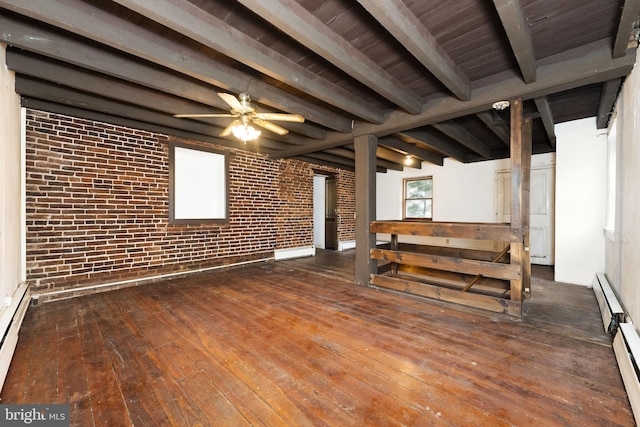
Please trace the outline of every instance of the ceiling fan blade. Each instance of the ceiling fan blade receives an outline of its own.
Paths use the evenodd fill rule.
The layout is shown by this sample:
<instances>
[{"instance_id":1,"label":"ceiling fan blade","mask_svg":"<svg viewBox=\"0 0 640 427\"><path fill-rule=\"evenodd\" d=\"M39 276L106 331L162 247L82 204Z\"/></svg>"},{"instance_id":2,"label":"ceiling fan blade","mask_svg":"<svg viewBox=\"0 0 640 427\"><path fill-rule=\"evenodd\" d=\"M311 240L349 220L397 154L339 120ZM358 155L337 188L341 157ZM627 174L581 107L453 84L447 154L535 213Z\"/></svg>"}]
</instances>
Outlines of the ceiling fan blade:
<instances>
[{"instance_id":1,"label":"ceiling fan blade","mask_svg":"<svg viewBox=\"0 0 640 427\"><path fill-rule=\"evenodd\" d=\"M257 113L253 115L255 118L267 120L278 121L293 122L302 123L306 120L301 115L295 114L271 113Z\"/></svg>"},{"instance_id":2,"label":"ceiling fan blade","mask_svg":"<svg viewBox=\"0 0 640 427\"><path fill-rule=\"evenodd\" d=\"M220 136L227 136L231 134L232 133L232 129L237 125L241 124L243 122L240 120L234 120L221 132Z\"/></svg>"},{"instance_id":3,"label":"ceiling fan blade","mask_svg":"<svg viewBox=\"0 0 640 427\"><path fill-rule=\"evenodd\" d=\"M253 118L253 123L279 135L284 135L288 133L289 132L288 130L270 122L263 120L259 118L255 118L254 120Z\"/></svg>"},{"instance_id":4,"label":"ceiling fan blade","mask_svg":"<svg viewBox=\"0 0 640 427\"><path fill-rule=\"evenodd\" d=\"M238 117L238 115L236 114L228 114L230 113L223 114L209 113L206 113L202 114L176 114L172 117L179 118L229 118Z\"/></svg>"},{"instance_id":5,"label":"ceiling fan blade","mask_svg":"<svg viewBox=\"0 0 640 427\"><path fill-rule=\"evenodd\" d=\"M242 112L244 111L244 107L238 99L234 95L227 93L218 93L219 96L235 111Z\"/></svg>"}]
</instances>

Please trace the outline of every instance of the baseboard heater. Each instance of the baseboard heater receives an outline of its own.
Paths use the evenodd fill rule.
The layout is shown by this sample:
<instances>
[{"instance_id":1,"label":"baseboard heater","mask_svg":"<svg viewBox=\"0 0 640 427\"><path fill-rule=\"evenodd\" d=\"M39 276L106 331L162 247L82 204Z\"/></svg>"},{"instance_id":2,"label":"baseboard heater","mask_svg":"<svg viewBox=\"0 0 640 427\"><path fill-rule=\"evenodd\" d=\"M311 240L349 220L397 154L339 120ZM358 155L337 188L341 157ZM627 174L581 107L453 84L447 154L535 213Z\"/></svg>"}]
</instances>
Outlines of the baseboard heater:
<instances>
[{"instance_id":1,"label":"baseboard heater","mask_svg":"<svg viewBox=\"0 0 640 427\"><path fill-rule=\"evenodd\" d=\"M604 274L600 273L597 273L593 280L592 285L593 290L599 305L605 331L606 333L615 334L619 324L624 322L624 311L617 297Z\"/></svg>"},{"instance_id":2,"label":"baseboard heater","mask_svg":"<svg viewBox=\"0 0 640 427\"><path fill-rule=\"evenodd\" d=\"M2 331L0 346L0 390L2 389L18 340L19 331L29 305L30 299L30 293L28 285L23 282L18 287L14 294L0 310L0 331Z\"/></svg>"},{"instance_id":3,"label":"baseboard heater","mask_svg":"<svg viewBox=\"0 0 640 427\"><path fill-rule=\"evenodd\" d=\"M630 322L625 322L625 313L616 295L603 273L597 273L592 284L593 290L599 305L605 331L613 336L613 348L621 375L637 425L640 425L640 372L639 368L640 358L640 338L634 325Z\"/></svg>"},{"instance_id":4,"label":"baseboard heater","mask_svg":"<svg viewBox=\"0 0 640 427\"><path fill-rule=\"evenodd\" d=\"M640 339L633 323L621 323L615 336L613 343L613 347L623 381L637 425L640 425L640 390L639 369L638 362L640 362Z\"/></svg>"}]
</instances>

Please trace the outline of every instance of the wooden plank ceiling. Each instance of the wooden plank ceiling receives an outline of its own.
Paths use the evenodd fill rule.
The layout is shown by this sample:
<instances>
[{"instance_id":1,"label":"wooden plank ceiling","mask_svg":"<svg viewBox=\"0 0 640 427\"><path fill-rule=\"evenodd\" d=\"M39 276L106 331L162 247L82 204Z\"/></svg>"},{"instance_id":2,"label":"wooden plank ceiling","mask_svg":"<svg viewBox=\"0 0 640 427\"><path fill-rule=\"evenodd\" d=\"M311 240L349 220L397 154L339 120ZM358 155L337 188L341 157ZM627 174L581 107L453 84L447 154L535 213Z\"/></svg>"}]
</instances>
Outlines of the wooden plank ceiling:
<instances>
[{"instance_id":1,"label":"wooden plank ceiling","mask_svg":"<svg viewBox=\"0 0 640 427\"><path fill-rule=\"evenodd\" d=\"M413 155L415 168L421 160L440 165L447 156L465 163L508 157L509 112L491 109L494 101L524 98L526 115L533 117L533 153L555 151L553 124L596 115L599 127L605 127L621 82L634 66L640 0L377 0L0 0L0 42L8 44L7 66L16 72L16 87L24 106L267 153L274 159L292 157L353 170L354 164L353 138L368 133L379 137L378 170L402 170L407 153ZM232 137L218 137L231 118L177 119L175 113L226 113L229 109L216 92L249 93L260 112L284 112L304 115L305 123L277 123L291 131L283 137L264 129L257 142L244 145Z\"/></svg>"}]
</instances>

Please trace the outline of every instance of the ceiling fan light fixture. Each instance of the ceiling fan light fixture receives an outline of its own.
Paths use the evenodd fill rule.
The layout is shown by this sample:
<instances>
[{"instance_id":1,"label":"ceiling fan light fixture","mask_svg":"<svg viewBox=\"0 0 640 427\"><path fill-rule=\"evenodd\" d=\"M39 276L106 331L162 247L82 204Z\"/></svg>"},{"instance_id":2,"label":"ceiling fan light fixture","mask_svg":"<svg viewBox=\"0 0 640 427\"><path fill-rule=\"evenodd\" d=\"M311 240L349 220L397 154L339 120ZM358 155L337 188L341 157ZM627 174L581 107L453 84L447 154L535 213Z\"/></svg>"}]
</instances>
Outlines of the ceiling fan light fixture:
<instances>
[{"instance_id":1,"label":"ceiling fan light fixture","mask_svg":"<svg viewBox=\"0 0 640 427\"><path fill-rule=\"evenodd\" d=\"M175 114L174 117L179 118L235 118L222 132L220 136L225 137L233 134L236 138L245 142L255 140L260 136L261 132L255 129L251 124L254 124L278 135L286 135L290 130L271 122L274 121L282 121L296 123L304 123L304 117L298 114L276 113L258 113L248 94L242 93L237 97L231 94L221 92L217 94L231 108L230 113L181 114Z\"/></svg>"},{"instance_id":2,"label":"ceiling fan light fixture","mask_svg":"<svg viewBox=\"0 0 640 427\"><path fill-rule=\"evenodd\" d=\"M252 126L244 123L241 123L234 126L231 131L236 138L246 143L248 141L252 141L256 139L260 136L261 132L257 130Z\"/></svg>"}]
</instances>

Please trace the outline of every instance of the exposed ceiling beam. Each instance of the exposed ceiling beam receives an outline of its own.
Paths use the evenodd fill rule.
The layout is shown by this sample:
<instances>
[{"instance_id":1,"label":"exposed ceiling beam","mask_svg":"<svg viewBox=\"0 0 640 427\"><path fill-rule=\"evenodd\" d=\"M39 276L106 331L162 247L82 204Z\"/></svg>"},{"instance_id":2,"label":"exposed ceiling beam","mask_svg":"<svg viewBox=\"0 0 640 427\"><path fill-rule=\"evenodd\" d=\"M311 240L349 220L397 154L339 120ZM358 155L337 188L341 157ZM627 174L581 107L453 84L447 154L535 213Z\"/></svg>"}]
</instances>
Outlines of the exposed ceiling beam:
<instances>
[{"instance_id":1,"label":"exposed ceiling beam","mask_svg":"<svg viewBox=\"0 0 640 427\"><path fill-rule=\"evenodd\" d=\"M554 127L554 120L550 105L547 97L538 97L534 99L534 101L537 109L543 122L544 127L546 131L551 146L555 151L556 143L556 137Z\"/></svg>"},{"instance_id":2,"label":"exposed ceiling beam","mask_svg":"<svg viewBox=\"0 0 640 427\"><path fill-rule=\"evenodd\" d=\"M81 42L75 38L46 29L31 22L17 20L10 17L0 15L0 26L4 31L0 33L0 41L27 51L32 52L86 69L94 71L184 98L222 110L228 110L228 106L217 94L217 88L206 83L183 77L169 71L135 61L130 57L116 53L112 50ZM292 131L314 139L324 139L327 135L327 131L309 123L287 123L286 127ZM260 108L260 112L275 112L271 109Z\"/></svg>"},{"instance_id":3,"label":"exposed ceiling beam","mask_svg":"<svg viewBox=\"0 0 640 427\"><path fill-rule=\"evenodd\" d=\"M188 1L176 0L114 0L115 2L165 26L279 81L309 94L327 103L372 123L381 123L384 117L382 111L362 101L337 85L315 74L291 60L213 16L205 13L199 8Z\"/></svg>"},{"instance_id":4,"label":"exposed ceiling beam","mask_svg":"<svg viewBox=\"0 0 640 427\"><path fill-rule=\"evenodd\" d=\"M403 154L395 150L392 150L381 145L380 144L380 140L376 150L376 154L377 158L389 161L395 163L399 165L403 165L415 168L417 162L407 162L407 154Z\"/></svg>"},{"instance_id":5,"label":"exposed ceiling beam","mask_svg":"<svg viewBox=\"0 0 640 427\"><path fill-rule=\"evenodd\" d=\"M203 82L180 77L175 73L137 61L130 57L123 55L112 50L84 42L68 34L54 31L33 22L6 15L0 14L0 26L3 30L0 34L0 41L21 49L104 74L179 96L220 109L227 109L228 105L216 94L216 87Z\"/></svg>"},{"instance_id":6,"label":"exposed ceiling beam","mask_svg":"<svg viewBox=\"0 0 640 427\"><path fill-rule=\"evenodd\" d=\"M463 127L451 121L444 121L431 125L440 132L455 140L466 147L488 159L491 158L491 151L489 147L479 139L472 134Z\"/></svg>"},{"instance_id":7,"label":"exposed ceiling beam","mask_svg":"<svg viewBox=\"0 0 640 427\"><path fill-rule=\"evenodd\" d=\"M536 64L531 35L528 24L519 0L494 0L494 4L499 15L522 74L525 83L530 83L536 80Z\"/></svg>"},{"instance_id":8,"label":"exposed ceiling beam","mask_svg":"<svg viewBox=\"0 0 640 427\"><path fill-rule=\"evenodd\" d=\"M363 83L373 90L394 103L409 113L417 114L422 112L422 103L420 98L392 75L387 72L323 23L294 0L237 0L242 4L268 22L303 45L327 60L353 78Z\"/></svg>"},{"instance_id":9,"label":"exposed ceiling beam","mask_svg":"<svg viewBox=\"0 0 640 427\"><path fill-rule=\"evenodd\" d=\"M378 141L380 145L390 147L404 152L422 160L441 166L444 164L444 157L421 148L393 137L386 137Z\"/></svg>"},{"instance_id":10,"label":"exposed ceiling beam","mask_svg":"<svg viewBox=\"0 0 640 427\"><path fill-rule=\"evenodd\" d=\"M532 154L540 154L553 152L550 146L545 139L544 143L534 144L532 147ZM493 150L492 159L508 159L510 155L510 149L506 147ZM486 159L474 153L470 153L466 160L466 163L479 162L487 161Z\"/></svg>"},{"instance_id":11,"label":"exposed ceiling beam","mask_svg":"<svg viewBox=\"0 0 640 427\"><path fill-rule=\"evenodd\" d=\"M349 158L347 159L355 160L355 153L353 150L348 148L339 147L337 148L332 148L325 150L325 152L342 157Z\"/></svg>"},{"instance_id":12,"label":"exposed ceiling beam","mask_svg":"<svg viewBox=\"0 0 640 427\"><path fill-rule=\"evenodd\" d=\"M311 153L305 156L300 156L296 157L296 159L304 161L315 164L347 170L354 171L355 173L355 162L337 158L333 160L337 160L340 162L332 162L330 157L328 157L322 153ZM377 164L376 168L376 172L383 173L387 173L387 168L386 168ZM397 169L397 165L393 167Z\"/></svg>"},{"instance_id":13,"label":"exposed ceiling beam","mask_svg":"<svg viewBox=\"0 0 640 427\"><path fill-rule=\"evenodd\" d=\"M341 132L350 132L352 124L350 119L315 105L308 101L267 84L216 60L203 52L179 42L168 38L161 39L154 33L132 23L121 19L89 3L66 0L31 0L27 2L19 0L0 0L0 6L40 21L51 24L124 52L134 55L226 90L236 93L245 92L251 82L251 95L254 100L282 111L300 114L311 121Z\"/></svg>"},{"instance_id":14,"label":"exposed ceiling beam","mask_svg":"<svg viewBox=\"0 0 640 427\"><path fill-rule=\"evenodd\" d=\"M493 151L492 159L502 159L509 158L510 154L510 149L505 147L506 148L501 148ZM486 158L475 153L471 153L465 158L465 163L469 163L480 162L486 161Z\"/></svg>"},{"instance_id":15,"label":"exposed ceiling beam","mask_svg":"<svg viewBox=\"0 0 640 427\"><path fill-rule=\"evenodd\" d=\"M499 139L508 146L510 145L510 132L508 127L499 117L494 110L486 110L475 114L476 115Z\"/></svg>"},{"instance_id":16,"label":"exposed ceiling beam","mask_svg":"<svg viewBox=\"0 0 640 427\"><path fill-rule=\"evenodd\" d=\"M355 172L355 164L352 166L339 163L335 163L328 161L323 160L312 157L311 158L312 154L304 156L299 156L295 157L295 159L309 163L316 164L321 166L325 166L333 168L346 170L350 171Z\"/></svg>"},{"instance_id":17,"label":"exposed ceiling beam","mask_svg":"<svg viewBox=\"0 0 640 427\"><path fill-rule=\"evenodd\" d=\"M323 152L315 152L313 153L309 153L304 157L311 158L328 163L329 164L347 166L351 167L355 167L355 164L353 160L330 154Z\"/></svg>"},{"instance_id":18,"label":"exposed ceiling beam","mask_svg":"<svg viewBox=\"0 0 640 427\"><path fill-rule=\"evenodd\" d=\"M212 135L218 135L223 128L198 122L178 119L140 107L100 98L86 93L78 92L60 85L52 85L20 75L15 76L15 86L16 92L23 96L76 107L82 107L108 115L127 117L142 122L146 122L168 127L174 127L196 133Z\"/></svg>"},{"instance_id":19,"label":"exposed ceiling beam","mask_svg":"<svg viewBox=\"0 0 640 427\"><path fill-rule=\"evenodd\" d=\"M148 109L163 112L171 115L178 111L207 113L211 110L203 110L201 106L190 102L184 99L116 79L109 78L95 73L91 73L75 67L56 62L35 57L9 49L6 56L7 67L19 73L63 85L74 89L123 102L141 106ZM296 145L304 143L303 139L291 135L279 136L266 132L262 136ZM207 118L199 121L225 129L231 119L221 118ZM285 123L284 127L290 129L290 123ZM299 130L304 130L302 126L297 126Z\"/></svg>"},{"instance_id":20,"label":"exposed ceiling beam","mask_svg":"<svg viewBox=\"0 0 640 427\"><path fill-rule=\"evenodd\" d=\"M381 167L390 170L403 171L404 167L404 162L403 162L399 164L395 162L379 158L377 158L376 163L377 167Z\"/></svg>"},{"instance_id":21,"label":"exposed ceiling beam","mask_svg":"<svg viewBox=\"0 0 640 427\"><path fill-rule=\"evenodd\" d=\"M355 136L372 135L380 137L410 129L452 119L490 109L493 103L499 99L514 99L518 98L529 99L617 78L629 74L635 61L635 49L628 50L623 58L611 59L611 49L607 41L589 45L585 48L578 49L579 55L574 51L569 51L563 54L547 58L539 64L537 81L526 85L521 78L508 73L491 80L491 83L484 85L480 81L478 87L472 91L472 95L470 101L461 101L455 97L434 98L426 103L422 114L412 115L399 111L392 113L382 125L357 124L350 135L330 134L326 140L317 142L308 146L289 149L275 154L274 158L292 157L316 150L339 146L351 142Z\"/></svg>"},{"instance_id":22,"label":"exposed ceiling beam","mask_svg":"<svg viewBox=\"0 0 640 427\"><path fill-rule=\"evenodd\" d=\"M622 9L618 27L613 46L612 53L613 58L618 58L623 56L628 48L634 25L640 14L640 0L625 0L624 5Z\"/></svg>"},{"instance_id":23,"label":"exposed ceiling beam","mask_svg":"<svg viewBox=\"0 0 640 427\"><path fill-rule=\"evenodd\" d=\"M448 157L451 157L461 162L465 161L467 153L461 149L455 144L446 140L440 136L435 134L438 133L431 129L421 128L423 129L415 129L397 133L396 135L403 139L407 139L427 146L443 154ZM387 139L385 136L385 142Z\"/></svg>"},{"instance_id":24,"label":"exposed ceiling beam","mask_svg":"<svg viewBox=\"0 0 640 427\"><path fill-rule=\"evenodd\" d=\"M597 115L597 129L603 129L607 127L619 89L621 81L621 79L614 79L603 84Z\"/></svg>"},{"instance_id":25,"label":"exposed ceiling beam","mask_svg":"<svg viewBox=\"0 0 640 427\"><path fill-rule=\"evenodd\" d=\"M223 128L190 120L177 119L170 116L140 107L106 99L70 89L59 85L55 86L17 74L15 81L16 92L24 96L35 99L40 99L58 104L87 109L114 117L122 117L129 118L135 121L161 126L168 129L174 128L180 130L202 135L213 136L219 135ZM281 150L287 148L288 144L268 138L260 137L262 146ZM227 139L232 142L224 145L239 146L240 142L231 137ZM176 132L167 131L167 133L175 136ZM218 140L225 140L223 137Z\"/></svg>"},{"instance_id":26,"label":"exposed ceiling beam","mask_svg":"<svg viewBox=\"0 0 640 427\"><path fill-rule=\"evenodd\" d=\"M355 162L353 166L344 165L340 164L337 164L321 160L306 156L298 156L294 158L296 159L318 165L331 167L339 169L347 170L355 172ZM376 168L376 172L381 173L386 173L388 169L378 166Z\"/></svg>"},{"instance_id":27,"label":"exposed ceiling beam","mask_svg":"<svg viewBox=\"0 0 640 427\"><path fill-rule=\"evenodd\" d=\"M399 170L399 171L403 170L404 157L393 157L382 155L383 151L378 147L377 151L377 166L386 169ZM355 152L351 144L348 148L335 148L326 150L321 153L331 154L329 155L337 156L354 161L355 159Z\"/></svg>"},{"instance_id":28,"label":"exposed ceiling beam","mask_svg":"<svg viewBox=\"0 0 640 427\"><path fill-rule=\"evenodd\" d=\"M361 5L379 22L417 59L446 87L456 96L463 100L468 100L471 92L471 85L467 76L448 55L429 31L405 5L401 0L378 1L370 0L357 0Z\"/></svg>"},{"instance_id":29,"label":"exposed ceiling beam","mask_svg":"<svg viewBox=\"0 0 640 427\"><path fill-rule=\"evenodd\" d=\"M102 97L131 104L165 113L171 113L178 109L194 106L186 100L167 95L139 86L91 73L69 66L25 55L12 50L7 50L6 61L7 67L20 75L24 75L55 83L65 87ZM218 119L210 121L209 125L216 126L221 130L226 127L227 120Z\"/></svg>"}]
</instances>

